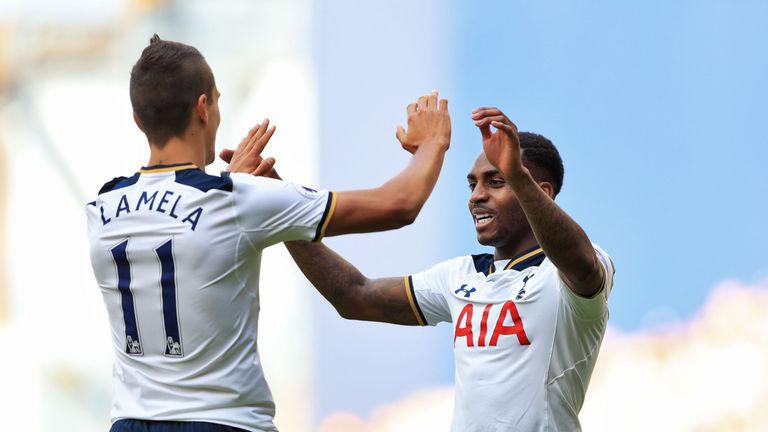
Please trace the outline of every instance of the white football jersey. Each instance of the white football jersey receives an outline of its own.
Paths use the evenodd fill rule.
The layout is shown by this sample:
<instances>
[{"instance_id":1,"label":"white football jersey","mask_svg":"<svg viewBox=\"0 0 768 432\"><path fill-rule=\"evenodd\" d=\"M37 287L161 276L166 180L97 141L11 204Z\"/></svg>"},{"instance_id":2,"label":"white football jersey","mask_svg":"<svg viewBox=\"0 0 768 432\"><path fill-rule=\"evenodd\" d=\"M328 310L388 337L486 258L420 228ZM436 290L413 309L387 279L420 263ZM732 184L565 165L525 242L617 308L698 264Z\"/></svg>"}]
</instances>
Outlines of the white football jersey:
<instances>
[{"instance_id":1,"label":"white football jersey","mask_svg":"<svg viewBox=\"0 0 768 432\"><path fill-rule=\"evenodd\" d=\"M566 286L555 267L539 247L529 251L512 260L493 261L493 255L487 254L460 257L443 262L424 272L406 277L406 287L419 323L433 325L443 321L454 322L455 385L455 404L452 430L464 432L519 431L581 431L578 416L605 330L608 317L607 299L613 284L614 267L607 254L595 245L598 258L605 271L604 288L592 298L584 298L575 294Z\"/></svg>"},{"instance_id":2,"label":"white football jersey","mask_svg":"<svg viewBox=\"0 0 768 432\"><path fill-rule=\"evenodd\" d=\"M286 182L243 174L210 175L190 164L145 167L130 178L116 178L104 186L95 201L87 205L88 225L92 266L109 314L114 351L112 420L127 419L202 421L234 426L251 431L274 431L274 404L261 367L257 346L259 303L259 279L262 248L287 240L319 240L331 216L335 202L334 192L319 192Z\"/></svg>"}]
</instances>

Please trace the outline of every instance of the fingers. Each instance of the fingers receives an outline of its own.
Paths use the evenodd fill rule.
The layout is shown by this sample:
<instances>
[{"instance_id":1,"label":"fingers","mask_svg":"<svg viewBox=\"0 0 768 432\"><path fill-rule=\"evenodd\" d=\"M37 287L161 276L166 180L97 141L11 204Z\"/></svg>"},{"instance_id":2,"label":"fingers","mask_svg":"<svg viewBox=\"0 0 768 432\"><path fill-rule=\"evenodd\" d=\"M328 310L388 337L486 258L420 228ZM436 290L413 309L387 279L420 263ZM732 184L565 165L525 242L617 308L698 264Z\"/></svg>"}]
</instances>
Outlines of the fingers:
<instances>
[{"instance_id":1,"label":"fingers","mask_svg":"<svg viewBox=\"0 0 768 432\"><path fill-rule=\"evenodd\" d=\"M268 118L265 118L261 125L261 126L254 135L254 139L259 139L265 134L269 127L270 121Z\"/></svg>"},{"instance_id":2,"label":"fingers","mask_svg":"<svg viewBox=\"0 0 768 432\"><path fill-rule=\"evenodd\" d=\"M439 102L439 107L440 111L447 111L448 109L448 100L446 99L440 99Z\"/></svg>"},{"instance_id":3,"label":"fingers","mask_svg":"<svg viewBox=\"0 0 768 432\"><path fill-rule=\"evenodd\" d=\"M504 123L497 121L492 121L491 124L494 127L500 130L502 130L510 134L512 134L517 133L517 129L515 125L514 124L510 124Z\"/></svg>"},{"instance_id":4,"label":"fingers","mask_svg":"<svg viewBox=\"0 0 768 432\"><path fill-rule=\"evenodd\" d=\"M264 149L274 133L276 129L274 125L265 130L263 134L257 139L255 145L253 149L256 153L260 154Z\"/></svg>"},{"instance_id":5,"label":"fingers","mask_svg":"<svg viewBox=\"0 0 768 432\"><path fill-rule=\"evenodd\" d=\"M261 162L251 174L255 176L268 176L269 173L272 172L276 161L273 157L269 157L261 161Z\"/></svg>"},{"instance_id":6,"label":"fingers","mask_svg":"<svg viewBox=\"0 0 768 432\"><path fill-rule=\"evenodd\" d=\"M269 125L269 119L265 118L262 123L258 124L253 130L252 128L253 134L250 135L247 145L245 146L245 150L248 151L252 148L261 137L267 129Z\"/></svg>"},{"instance_id":7,"label":"fingers","mask_svg":"<svg viewBox=\"0 0 768 432\"><path fill-rule=\"evenodd\" d=\"M429 96L425 95L420 97L419 98L417 102L417 109L418 111L422 111L427 109L428 105Z\"/></svg>"},{"instance_id":8,"label":"fingers","mask_svg":"<svg viewBox=\"0 0 768 432\"><path fill-rule=\"evenodd\" d=\"M406 133L403 127L404 126L398 125L396 132L396 136L397 140L402 144L400 145L405 145Z\"/></svg>"},{"instance_id":9,"label":"fingers","mask_svg":"<svg viewBox=\"0 0 768 432\"><path fill-rule=\"evenodd\" d=\"M427 108L430 109L436 110L438 107L438 93L436 90L429 93L431 94L427 96Z\"/></svg>"},{"instance_id":10,"label":"fingers","mask_svg":"<svg viewBox=\"0 0 768 432\"><path fill-rule=\"evenodd\" d=\"M276 169L273 168L266 176L277 180L282 180L282 179L276 170Z\"/></svg>"},{"instance_id":11,"label":"fingers","mask_svg":"<svg viewBox=\"0 0 768 432\"><path fill-rule=\"evenodd\" d=\"M262 125L259 123L252 127L247 134L241 141L238 147L238 151L243 150L248 146L251 140L254 135L259 129Z\"/></svg>"},{"instance_id":12,"label":"fingers","mask_svg":"<svg viewBox=\"0 0 768 432\"><path fill-rule=\"evenodd\" d=\"M497 108L493 107L481 107L476 109L472 111L471 118L475 121L476 125L480 121L487 118L497 119L507 119L506 115L502 111ZM505 120L498 120L503 121Z\"/></svg>"},{"instance_id":13,"label":"fingers","mask_svg":"<svg viewBox=\"0 0 768 432\"><path fill-rule=\"evenodd\" d=\"M504 115L504 113L499 109L495 107L480 107L472 110L472 119L478 119L490 115Z\"/></svg>"},{"instance_id":14,"label":"fingers","mask_svg":"<svg viewBox=\"0 0 768 432\"><path fill-rule=\"evenodd\" d=\"M478 126L485 126L490 124L495 121L497 122L504 123L510 123L512 122L503 115L496 115L498 116L493 116L485 117L475 121L475 125Z\"/></svg>"},{"instance_id":15,"label":"fingers","mask_svg":"<svg viewBox=\"0 0 768 432\"><path fill-rule=\"evenodd\" d=\"M495 107L480 107L472 111L471 118L475 121L475 125L479 127L487 127L492 125L498 129L501 129L507 131L517 131L517 127L502 111ZM497 126L495 125L507 125L512 127L510 128L504 128Z\"/></svg>"},{"instance_id":16,"label":"fingers","mask_svg":"<svg viewBox=\"0 0 768 432\"><path fill-rule=\"evenodd\" d=\"M435 90L430 93L430 94L419 97L417 101L407 106L407 114L410 115L417 111L421 111L429 109L434 110L447 110L448 102L446 99L439 99L439 92Z\"/></svg>"},{"instance_id":17,"label":"fingers","mask_svg":"<svg viewBox=\"0 0 768 432\"><path fill-rule=\"evenodd\" d=\"M478 127L481 133L482 139L485 140L490 139L492 136L492 132L489 125L483 125Z\"/></svg>"},{"instance_id":18,"label":"fingers","mask_svg":"<svg viewBox=\"0 0 768 432\"><path fill-rule=\"evenodd\" d=\"M436 110L438 107L438 102L439 96L437 91L432 91L430 94L419 97L416 104L416 110L421 111L429 109ZM411 113L409 110L409 114Z\"/></svg>"},{"instance_id":19,"label":"fingers","mask_svg":"<svg viewBox=\"0 0 768 432\"><path fill-rule=\"evenodd\" d=\"M416 103L412 103L407 106L407 113L409 116L415 113L417 109L417 105Z\"/></svg>"},{"instance_id":20,"label":"fingers","mask_svg":"<svg viewBox=\"0 0 768 432\"><path fill-rule=\"evenodd\" d=\"M220 152L219 156L224 162L228 164L230 163L235 152L234 150L228 149L224 149Z\"/></svg>"},{"instance_id":21,"label":"fingers","mask_svg":"<svg viewBox=\"0 0 768 432\"><path fill-rule=\"evenodd\" d=\"M237 151L240 152L244 151L244 150L247 146L251 136L252 136L258 126L259 125L255 126L250 130L249 131L245 137L243 137L237 147ZM231 161L232 155L233 154L229 154L229 158ZM220 156L220 158L223 153L223 150ZM224 149L228 151L230 149ZM226 162L229 163L229 160Z\"/></svg>"},{"instance_id":22,"label":"fingers","mask_svg":"<svg viewBox=\"0 0 768 432\"><path fill-rule=\"evenodd\" d=\"M238 154L242 154L246 152L251 143L251 140L262 124L257 124L252 127L246 135L246 136L242 138L238 146L236 151ZM232 154L228 154L228 160L225 160L225 162L230 163L232 158L232 155L236 152L232 152ZM232 151L226 148L219 156L223 158L224 151Z\"/></svg>"}]
</instances>

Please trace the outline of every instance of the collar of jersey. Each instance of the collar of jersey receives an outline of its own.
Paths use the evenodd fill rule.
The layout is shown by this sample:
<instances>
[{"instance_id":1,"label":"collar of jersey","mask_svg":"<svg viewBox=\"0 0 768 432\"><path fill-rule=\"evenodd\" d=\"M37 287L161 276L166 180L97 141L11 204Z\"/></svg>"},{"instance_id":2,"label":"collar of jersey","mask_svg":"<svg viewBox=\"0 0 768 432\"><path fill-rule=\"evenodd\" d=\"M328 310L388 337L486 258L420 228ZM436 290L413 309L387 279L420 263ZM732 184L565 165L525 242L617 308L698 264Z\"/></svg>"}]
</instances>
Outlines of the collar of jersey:
<instances>
[{"instance_id":1,"label":"collar of jersey","mask_svg":"<svg viewBox=\"0 0 768 432\"><path fill-rule=\"evenodd\" d=\"M513 270L520 271L532 266L539 265L544 260L545 256L543 249L538 245L521 253L517 256L512 258L502 270ZM495 265L492 261L490 265L489 275L495 273Z\"/></svg>"},{"instance_id":2,"label":"collar of jersey","mask_svg":"<svg viewBox=\"0 0 768 432\"><path fill-rule=\"evenodd\" d=\"M197 169L198 167L192 163L186 162L188 163L170 164L163 164L153 165L146 167L142 167L138 172L143 174L150 173L158 173L176 171L190 169Z\"/></svg>"}]
</instances>

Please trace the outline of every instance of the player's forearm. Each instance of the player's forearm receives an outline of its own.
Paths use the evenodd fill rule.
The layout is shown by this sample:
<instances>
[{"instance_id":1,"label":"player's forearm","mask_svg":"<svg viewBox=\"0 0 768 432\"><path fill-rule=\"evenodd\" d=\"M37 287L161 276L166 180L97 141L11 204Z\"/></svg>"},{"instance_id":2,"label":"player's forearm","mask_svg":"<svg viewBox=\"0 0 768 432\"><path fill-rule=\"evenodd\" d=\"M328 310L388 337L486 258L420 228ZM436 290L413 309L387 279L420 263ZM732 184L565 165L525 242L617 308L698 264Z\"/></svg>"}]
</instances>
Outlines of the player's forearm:
<instances>
[{"instance_id":1,"label":"player's forearm","mask_svg":"<svg viewBox=\"0 0 768 432\"><path fill-rule=\"evenodd\" d=\"M325 232L326 236L354 233L374 232L400 228L413 222L434 188L442 166L447 145L437 142L422 145L416 152L407 167L395 177L378 188L363 190L340 192L337 199L336 210Z\"/></svg>"},{"instance_id":2,"label":"player's forearm","mask_svg":"<svg viewBox=\"0 0 768 432\"><path fill-rule=\"evenodd\" d=\"M354 266L332 250L321 243L302 241L293 241L284 243L292 257L304 275L315 287L337 310L342 317L350 318L351 311L355 310L355 302L367 281L366 277Z\"/></svg>"},{"instance_id":3,"label":"player's forearm","mask_svg":"<svg viewBox=\"0 0 768 432\"><path fill-rule=\"evenodd\" d=\"M419 324L407 294L404 277L398 277L369 279L362 275L355 267L333 251L322 244L298 241L284 243L293 258L307 278L315 287L336 309L344 319L371 321L415 326Z\"/></svg>"},{"instance_id":4,"label":"player's forearm","mask_svg":"<svg viewBox=\"0 0 768 432\"><path fill-rule=\"evenodd\" d=\"M589 288L596 286L596 281L601 279L600 267L593 247L588 237L581 227L564 211L559 207L535 181L526 169L516 175L507 177L506 181L510 183L531 227L536 238L548 257L558 269L572 284L571 288L579 292L582 288L587 290L583 294L590 295Z\"/></svg>"},{"instance_id":5,"label":"player's forearm","mask_svg":"<svg viewBox=\"0 0 768 432\"><path fill-rule=\"evenodd\" d=\"M375 194L384 200L391 199L397 203L396 207L412 222L417 216L436 185L444 160L447 144L436 142L429 145L425 144L418 148L405 170L376 190Z\"/></svg>"}]
</instances>

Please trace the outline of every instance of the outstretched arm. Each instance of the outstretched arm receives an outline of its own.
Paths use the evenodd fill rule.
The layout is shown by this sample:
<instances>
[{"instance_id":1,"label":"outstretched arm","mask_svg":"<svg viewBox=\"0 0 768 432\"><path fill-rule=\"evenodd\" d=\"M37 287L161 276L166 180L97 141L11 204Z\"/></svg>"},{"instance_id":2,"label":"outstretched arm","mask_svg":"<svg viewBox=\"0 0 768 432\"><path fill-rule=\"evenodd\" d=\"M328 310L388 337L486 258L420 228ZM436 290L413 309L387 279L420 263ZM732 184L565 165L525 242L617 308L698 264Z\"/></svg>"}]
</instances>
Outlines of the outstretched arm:
<instances>
[{"instance_id":1,"label":"outstretched arm","mask_svg":"<svg viewBox=\"0 0 768 432\"><path fill-rule=\"evenodd\" d=\"M569 288L575 293L585 297L592 297L602 289L604 277L603 269L598 260L595 250L583 229L553 201L553 186L546 182L537 183L523 163L516 126L498 108L479 108L473 111L472 117L481 132L484 152L489 162L497 168L507 182L513 189L537 240L548 257L559 270ZM491 126L497 129L492 132Z\"/></svg>"},{"instance_id":2,"label":"outstretched arm","mask_svg":"<svg viewBox=\"0 0 768 432\"><path fill-rule=\"evenodd\" d=\"M408 298L404 277L392 278L368 279L356 268L322 243L316 242L294 241L285 243L286 247L301 270L307 278L326 299L334 306L341 316L347 319L374 321L406 325L418 325L415 313Z\"/></svg>"},{"instance_id":3,"label":"outstretched arm","mask_svg":"<svg viewBox=\"0 0 768 432\"><path fill-rule=\"evenodd\" d=\"M407 106L408 120L407 130L399 126L396 135L403 148L413 154L413 158L404 170L378 188L338 192L333 203L333 213L324 232L324 236L381 231L399 228L414 221L436 184L443 162L445 153L450 146L451 124L447 100L439 98L436 91ZM262 159L261 153L274 131L274 127L269 128L269 121L265 120L264 124L256 125L241 142L236 151L224 149L219 156L230 165L229 170L233 172L242 172L278 178L273 166L275 162L273 158Z\"/></svg>"},{"instance_id":4,"label":"outstretched arm","mask_svg":"<svg viewBox=\"0 0 768 432\"><path fill-rule=\"evenodd\" d=\"M325 232L326 237L350 233L372 232L399 228L414 221L436 184L443 162L445 153L450 146L451 123L448 111L448 101L444 99L439 100L437 91L430 94L407 106L408 120L407 130L399 126L396 135L404 149L414 154L406 169L378 188L338 193L335 210Z\"/></svg>"},{"instance_id":5,"label":"outstretched arm","mask_svg":"<svg viewBox=\"0 0 768 432\"><path fill-rule=\"evenodd\" d=\"M302 241L285 242L291 255L307 278L344 318L407 325L418 325L419 323L406 291L405 277L368 279L356 268L322 243ZM344 206L351 206L356 201L373 201L359 205L363 209L376 203L376 194L398 194L408 191L408 181L422 182L421 188L416 192L420 197L416 205L420 208L434 186L449 136L438 139L429 136L431 132L427 122L436 120L416 116L416 103L408 106L409 116L409 131L399 128L397 136L404 148L414 154L414 159L404 172L380 188L367 191L341 192L339 202L342 206L341 219L355 221L354 209L344 210ZM242 140L236 151L225 149L219 155L229 165L229 171L280 178L274 168L275 160L271 158L263 158L261 154L274 131L266 119L262 124L255 125ZM447 120L448 134L450 134L450 120L447 116L446 101L441 101L442 105L437 122L444 130ZM434 104L438 94L433 94ZM420 98L420 103L428 102ZM334 219L339 217L338 210ZM385 216L383 211L378 217ZM440 153L431 153L437 149ZM365 214L358 216L364 218Z\"/></svg>"}]
</instances>

